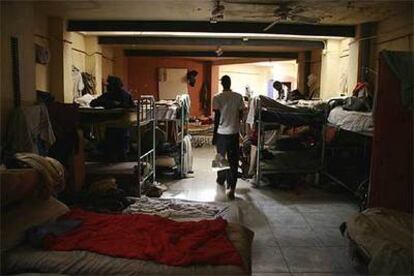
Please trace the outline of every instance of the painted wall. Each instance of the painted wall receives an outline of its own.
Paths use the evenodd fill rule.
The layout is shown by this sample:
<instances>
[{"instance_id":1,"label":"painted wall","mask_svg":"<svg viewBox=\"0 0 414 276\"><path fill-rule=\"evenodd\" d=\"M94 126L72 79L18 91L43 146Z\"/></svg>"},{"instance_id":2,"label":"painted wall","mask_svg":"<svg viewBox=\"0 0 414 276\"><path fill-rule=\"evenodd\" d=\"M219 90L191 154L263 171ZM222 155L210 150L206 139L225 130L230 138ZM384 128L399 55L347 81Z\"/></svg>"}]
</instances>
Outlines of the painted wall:
<instances>
[{"instance_id":1,"label":"painted wall","mask_svg":"<svg viewBox=\"0 0 414 276\"><path fill-rule=\"evenodd\" d=\"M414 40L413 39L413 29L414 23L413 14L412 10L407 10L406 12L397 16L378 22L377 27L376 49L378 54L382 50L411 51L413 51Z\"/></svg>"},{"instance_id":2,"label":"painted wall","mask_svg":"<svg viewBox=\"0 0 414 276\"><path fill-rule=\"evenodd\" d=\"M155 57L127 57L128 69L128 87L135 98L141 95L149 94L158 97L158 68L187 68L189 71L194 70L198 72L196 83L194 87L188 86L188 90L191 100L191 116L200 116L202 112L200 107L199 98L203 83L205 74L204 69L204 62L181 58Z\"/></svg>"},{"instance_id":3,"label":"painted wall","mask_svg":"<svg viewBox=\"0 0 414 276\"><path fill-rule=\"evenodd\" d=\"M86 49L86 40L84 35L78 33L72 32L70 34L69 32L72 51L71 52L71 61L70 65L76 66L80 71L84 72L86 68L86 57L85 53Z\"/></svg>"},{"instance_id":4,"label":"painted wall","mask_svg":"<svg viewBox=\"0 0 414 276\"><path fill-rule=\"evenodd\" d=\"M309 92L313 92L313 98L320 98L321 74L322 54L322 50L316 49L311 51L311 58L310 63L311 61L310 68L310 74L314 75L316 78L316 80L313 86L309 88ZM308 85L308 76L306 76L306 81L305 85Z\"/></svg>"},{"instance_id":5,"label":"painted wall","mask_svg":"<svg viewBox=\"0 0 414 276\"><path fill-rule=\"evenodd\" d=\"M20 83L21 97L21 105L29 105L35 102L36 98L35 90L36 86L34 48L34 30L33 25L35 16L32 2L1 1L1 86L1 133L3 134L5 129L8 116L14 105L12 73L12 64L10 42L12 36L17 37L19 42Z\"/></svg>"},{"instance_id":6,"label":"painted wall","mask_svg":"<svg viewBox=\"0 0 414 276\"><path fill-rule=\"evenodd\" d=\"M347 95L352 95L352 92L356 85L359 80L358 79L358 75L359 65L358 61L359 53L359 43L354 39L349 39L348 48L349 48L348 69L348 91Z\"/></svg>"},{"instance_id":7,"label":"painted wall","mask_svg":"<svg viewBox=\"0 0 414 276\"><path fill-rule=\"evenodd\" d=\"M352 91L356 84L358 72L358 45L352 38L348 38L340 40L334 39L326 40L326 49L322 51L321 59L320 80L321 81L320 88L320 98L324 99L324 100L342 95L351 95Z\"/></svg>"},{"instance_id":8,"label":"painted wall","mask_svg":"<svg viewBox=\"0 0 414 276\"><path fill-rule=\"evenodd\" d=\"M249 86L255 95L267 95L268 81L273 78L272 70L272 66L260 66L252 64L235 64L233 65L223 65L219 66L219 73L218 75L219 79L224 75L230 76L232 83L231 87L233 91L237 92L245 96L246 86ZM219 86L219 91L213 91L214 94L216 94L222 90L222 86Z\"/></svg>"},{"instance_id":9,"label":"painted wall","mask_svg":"<svg viewBox=\"0 0 414 276\"><path fill-rule=\"evenodd\" d=\"M229 75L232 80L232 89L237 92L245 96L246 86L249 86L255 95L268 95L268 89L269 81L277 80L283 82L291 82L291 88L292 90L297 88L298 65L295 60L290 61L284 61L262 62L247 64L243 64L223 65L219 66L219 79L224 75Z\"/></svg>"},{"instance_id":10,"label":"painted wall","mask_svg":"<svg viewBox=\"0 0 414 276\"><path fill-rule=\"evenodd\" d=\"M298 85L298 63L294 60L287 60L289 61L284 61L272 62L272 76L273 80L277 80L281 82L291 82L291 90L297 89Z\"/></svg>"},{"instance_id":11,"label":"painted wall","mask_svg":"<svg viewBox=\"0 0 414 276\"><path fill-rule=\"evenodd\" d=\"M322 53L321 68L321 76L320 97L323 99L328 99L335 96L339 95L339 90L340 71L338 70L340 61L339 57L340 55L340 41L336 40L328 40L326 43L326 47Z\"/></svg>"},{"instance_id":12,"label":"painted wall","mask_svg":"<svg viewBox=\"0 0 414 276\"><path fill-rule=\"evenodd\" d=\"M305 52L300 52L298 55L297 65L298 69L297 76L297 89L302 92L304 92L305 91L306 81L307 76L305 76L305 71L306 63L311 61L307 60L306 61L306 57Z\"/></svg>"},{"instance_id":13,"label":"painted wall","mask_svg":"<svg viewBox=\"0 0 414 276\"><path fill-rule=\"evenodd\" d=\"M108 75L113 75L114 57L113 49L112 48L103 46L102 49L102 79L105 80L107 79Z\"/></svg>"},{"instance_id":14,"label":"painted wall","mask_svg":"<svg viewBox=\"0 0 414 276\"><path fill-rule=\"evenodd\" d=\"M35 9L34 26L34 34L35 44L39 45L48 49L51 47L49 42L50 38L48 34L48 24L47 17L39 11ZM35 66L36 90L49 91L49 77L48 79L50 69L49 68L49 64L40 64L36 63Z\"/></svg>"},{"instance_id":15,"label":"painted wall","mask_svg":"<svg viewBox=\"0 0 414 276\"><path fill-rule=\"evenodd\" d=\"M125 57L123 49L119 48L115 48L112 50L113 54L113 65L112 69L114 75L120 77L123 83L125 88L128 89L128 59L129 58Z\"/></svg>"},{"instance_id":16,"label":"painted wall","mask_svg":"<svg viewBox=\"0 0 414 276\"><path fill-rule=\"evenodd\" d=\"M86 50L85 59L85 71L91 74L95 77L96 83L95 94L99 96L102 92L102 70L103 66L102 62L103 56L102 50L102 46L98 44L98 40L96 36L86 36L85 39L85 52Z\"/></svg>"}]
</instances>

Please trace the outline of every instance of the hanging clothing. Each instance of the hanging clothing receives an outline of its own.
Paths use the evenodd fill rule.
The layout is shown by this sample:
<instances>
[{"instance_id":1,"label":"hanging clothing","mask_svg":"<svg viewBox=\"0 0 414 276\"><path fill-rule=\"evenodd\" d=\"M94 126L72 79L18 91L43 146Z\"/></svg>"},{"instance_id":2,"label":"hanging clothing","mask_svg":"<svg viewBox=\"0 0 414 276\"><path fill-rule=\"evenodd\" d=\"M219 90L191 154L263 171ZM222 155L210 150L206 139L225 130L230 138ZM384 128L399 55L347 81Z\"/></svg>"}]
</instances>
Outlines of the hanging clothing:
<instances>
[{"instance_id":1,"label":"hanging clothing","mask_svg":"<svg viewBox=\"0 0 414 276\"><path fill-rule=\"evenodd\" d=\"M75 99L82 96L82 92L85 86L83 80L82 75L79 69L74 66L72 66L72 73L73 91L73 99Z\"/></svg>"},{"instance_id":2,"label":"hanging clothing","mask_svg":"<svg viewBox=\"0 0 414 276\"><path fill-rule=\"evenodd\" d=\"M201 91L199 97L200 106L203 111L204 115L206 115L207 116L210 110L209 96L209 92L206 83L203 83Z\"/></svg>"},{"instance_id":3,"label":"hanging clothing","mask_svg":"<svg viewBox=\"0 0 414 276\"><path fill-rule=\"evenodd\" d=\"M193 158L191 141L191 137L190 135L186 135L183 139L184 149L184 158L183 162L184 172L182 173L186 174L191 173L193 170Z\"/></svg>"},{"instance_id":4,"label":"hanging clothing","mask_svg":"<svg viewBox=\"0 0 414 276\"><path fill-rule=\"evenodd\" d=\"M190 96L187 94L181 94L183 95L178 95L176 98L176 102L178 102L181 108L184 108L184 112L186 119L187 120L189 116L190 112L191 102Z\"/></svg>"},{"instance_id":5,"label":"hanging clothing","mask_svg":"<svg viewBox=\"0 0 414 276\"><path fill-rule=\"evenodd\" d=\"M44 104L42 104L33 106L16 108L12 113L10 118L6 136L6 142L5 149L8 154L12 155L17 152L28 152L46 155L50 147L54 144L56 140L49 117L48 110Z\"/></svg>"},{"instance_id":6,"label":"hanging clothing","mask_svg":"<svg viewBox=\"0 0 414 276\"><path fill-rule=\"evenodd\" d=\"M191 137L190 135L186 135L183 140L184 147L183 170L184 175L193 172L193 150L191 144Z\"/></svg>"},{"instance_id":7,"label":"hanging clothing","mask_svg":"<svg viewBox=\"0 0 414 276\"><path fill-rule=\"evenodd\" d=\"M81 74L84 87L82 90L82 94L81 95L89 94L93 95L96 94L96 81L95 76L94 76L91 74L86 72L82 72Z\"/></svg>"}]
</instances>

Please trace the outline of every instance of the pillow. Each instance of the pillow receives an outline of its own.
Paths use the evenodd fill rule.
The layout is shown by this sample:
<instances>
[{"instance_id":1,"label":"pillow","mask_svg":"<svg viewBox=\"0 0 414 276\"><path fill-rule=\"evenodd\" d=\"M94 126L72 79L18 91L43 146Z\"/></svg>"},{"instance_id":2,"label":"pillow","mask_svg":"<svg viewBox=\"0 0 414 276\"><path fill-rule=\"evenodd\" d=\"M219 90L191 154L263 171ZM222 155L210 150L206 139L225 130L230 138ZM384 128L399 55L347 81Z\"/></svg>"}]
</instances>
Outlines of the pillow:
<instances>
[{"instance_id":1,"label":"pillow","mask_svg":"<svg viewBox=\"0 0 414 276\"><path fill-rule=\"evenodd\" d=\"M29 228L53 221L57 218L69 211L69 209L66 205L51 196L49 199L45 200L35 198L24 201L7 211L1 214L1 251L5 251L11 249L21 243L25 238L26 232Z\"/></svg>"}]
</instances>

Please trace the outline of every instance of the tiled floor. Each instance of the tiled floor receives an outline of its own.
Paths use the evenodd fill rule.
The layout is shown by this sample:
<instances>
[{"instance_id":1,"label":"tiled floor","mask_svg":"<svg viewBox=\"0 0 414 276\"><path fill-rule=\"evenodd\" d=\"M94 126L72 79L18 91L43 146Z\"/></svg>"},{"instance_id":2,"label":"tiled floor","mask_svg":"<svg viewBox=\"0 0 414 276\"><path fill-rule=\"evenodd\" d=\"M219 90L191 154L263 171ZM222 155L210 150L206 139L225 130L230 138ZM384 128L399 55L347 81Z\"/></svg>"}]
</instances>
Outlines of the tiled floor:
<instances>
[{"instance_id":1,"label":"tiled floor","mask_svg":"<svg viewBox=\"0 0 414 276\"><path fill-rule=\"evenodd\" d=\"M356 212L358 208L348 195L331 193L305 186L295 190L285 191L272 187L254 188L247 181L239 180L236 192L236 200L230 203L239 205L243 213L243 223L256 233L252 248L252 269L255 276L274 275L283 276L287 275L298 276L358 275L352 267L347 256L345 244L338 227L347 217ZM194 150L194 177L166 182L170 189L162 196L202 201L227 201L225 196L215 183L215 176L210 167L214 152L213 148L199 148Z\"/></svg>"}]
</instances>

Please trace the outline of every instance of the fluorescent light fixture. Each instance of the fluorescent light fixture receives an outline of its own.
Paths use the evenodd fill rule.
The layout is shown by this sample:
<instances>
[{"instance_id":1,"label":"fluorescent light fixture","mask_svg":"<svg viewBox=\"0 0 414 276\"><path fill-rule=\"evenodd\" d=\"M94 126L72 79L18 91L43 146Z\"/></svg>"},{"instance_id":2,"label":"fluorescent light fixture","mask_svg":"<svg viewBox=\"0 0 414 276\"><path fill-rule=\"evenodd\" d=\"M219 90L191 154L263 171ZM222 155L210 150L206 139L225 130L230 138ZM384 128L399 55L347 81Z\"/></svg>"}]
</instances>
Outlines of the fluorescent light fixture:
<instances>
[{"instance_id":1,"label":"fluorescent light fixture","mask_svg":"<svg viewBox=\"0 0 414 276\"><path fill-rule=\"evenodd\" d=\"M319 36L299 35L277 34L251 33L218 33L196 32L80 32L85 35L100 36L119 36L152 37L182 37L187 38L191 37L200 38L239 38L244 40L247 39L276 39L309 40L318 41L330 39L341 40L346 37Z\"/></svg>"}]
</instances>

